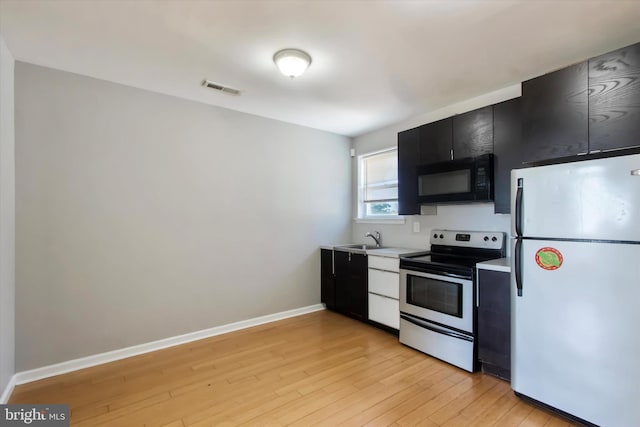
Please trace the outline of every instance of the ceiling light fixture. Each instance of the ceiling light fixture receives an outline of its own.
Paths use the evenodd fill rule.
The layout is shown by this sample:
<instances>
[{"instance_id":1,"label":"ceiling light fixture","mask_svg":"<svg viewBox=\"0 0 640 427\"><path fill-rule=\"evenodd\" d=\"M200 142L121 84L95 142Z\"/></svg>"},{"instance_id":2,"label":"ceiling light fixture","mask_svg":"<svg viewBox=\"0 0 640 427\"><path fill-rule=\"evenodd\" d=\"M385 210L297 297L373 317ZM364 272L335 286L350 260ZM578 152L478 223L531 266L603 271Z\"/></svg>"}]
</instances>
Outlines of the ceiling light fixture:
<instances>
[{"instance_id":1,"label":"ceiling light fixture","mask_svg":"<svg viewBox=\"0 0 640 427\"><path fill-rule=\"evenodd\" d=\"M312 61L310 55L303 51L298 49L287 48L279 51L274 54L273 61L281 72L286 76L293 78L302 75L307 68L308 68Z\"/></svg>"}]
</instances>

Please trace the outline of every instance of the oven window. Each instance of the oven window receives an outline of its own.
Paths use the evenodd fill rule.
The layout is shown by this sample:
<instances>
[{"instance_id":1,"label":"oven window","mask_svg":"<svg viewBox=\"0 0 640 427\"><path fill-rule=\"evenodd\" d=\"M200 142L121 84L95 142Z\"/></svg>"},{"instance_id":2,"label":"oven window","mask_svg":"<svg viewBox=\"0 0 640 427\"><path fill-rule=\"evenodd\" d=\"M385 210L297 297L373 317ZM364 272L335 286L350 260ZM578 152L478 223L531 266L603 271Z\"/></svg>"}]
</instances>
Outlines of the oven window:
<instances>
[{"instance_id":1,"label":"oven window","mask_svg":"<svg viewBox=\"0 0 640 427\"><path fill-rule=\"evenodd\" d=\"M471 190L471 173L470 169L464 169L447 172L424 175L418 176L419 196L425 196L446 194L469 193Z\"/></svg>"},{"instance_id":2,"label":"oven window","mask_svg":"<svg viewBox=\"0 0 640 427\"><path fill-rule=\"evenodd\" d=\"M438 280L417 276L407 275L407 303L412 305L462 318L462 284Z\"/></svg>"}]
</instances>

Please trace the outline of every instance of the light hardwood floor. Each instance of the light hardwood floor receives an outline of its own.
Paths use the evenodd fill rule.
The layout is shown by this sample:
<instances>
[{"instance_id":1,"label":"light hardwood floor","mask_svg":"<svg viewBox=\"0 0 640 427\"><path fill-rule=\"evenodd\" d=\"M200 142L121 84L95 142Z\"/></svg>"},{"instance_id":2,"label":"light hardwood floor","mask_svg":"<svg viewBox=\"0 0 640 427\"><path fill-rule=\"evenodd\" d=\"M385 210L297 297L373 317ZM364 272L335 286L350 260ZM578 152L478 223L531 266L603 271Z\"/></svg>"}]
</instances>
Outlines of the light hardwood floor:
<instances>
[{"instance_id":1,"label":"light hardwood floor","mask_svg":"<svg viewBox=\"0 0 640 427\"><path fill-rule=\"evenodd\" d=\"M332 312L321 311L203 340L19 386L14 391L10 403L68 403L71 408L71 424L75 426L224 426L228 425L299 426L316 425L327 426L407 426L571 426L567 421L532 406L515 397L508 383L480 373L470 374L400 344L395 336Z\"/></svg>"}]
</instances>

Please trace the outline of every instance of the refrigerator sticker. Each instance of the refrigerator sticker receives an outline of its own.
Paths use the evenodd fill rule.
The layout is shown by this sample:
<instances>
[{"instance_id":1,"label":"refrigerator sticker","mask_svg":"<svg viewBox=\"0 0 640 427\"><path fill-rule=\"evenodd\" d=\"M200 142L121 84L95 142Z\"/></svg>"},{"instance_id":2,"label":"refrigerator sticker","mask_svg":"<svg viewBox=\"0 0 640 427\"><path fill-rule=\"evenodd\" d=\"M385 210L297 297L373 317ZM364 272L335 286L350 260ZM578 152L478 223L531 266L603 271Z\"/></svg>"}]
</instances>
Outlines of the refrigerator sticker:
<instances>
[{"instance_id":1,"label":"refrigerator sticker","mask_svg":"<svg viewBox=\"0 0 640 427\"><path fill-rule=\"evenodd\" d=\"M563 262L563 257L561 253L556 249L551 247L543 247L536 252L535 257L536 263L542 268L546 270L554 270L559 269Z\"/></svg>"}]
</instances>

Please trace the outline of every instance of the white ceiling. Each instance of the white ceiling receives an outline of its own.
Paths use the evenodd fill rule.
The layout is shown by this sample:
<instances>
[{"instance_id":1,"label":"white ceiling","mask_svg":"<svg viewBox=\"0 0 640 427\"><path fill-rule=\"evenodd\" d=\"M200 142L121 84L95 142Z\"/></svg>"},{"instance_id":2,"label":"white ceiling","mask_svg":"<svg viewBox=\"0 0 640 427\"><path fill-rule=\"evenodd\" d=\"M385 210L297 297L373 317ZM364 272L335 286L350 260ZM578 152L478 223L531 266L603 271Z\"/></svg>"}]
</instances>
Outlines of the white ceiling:
<instances>
[{"instance_id":1,"label":"white ceiling","mask_svg":"<svg viewBox=\"0 0 640 427\"><path fill-rule=\"evenodd\" d=\"M0 31L17 60L55 68L350 136L355 136L426 112L523 81L594 55L640 41L640 0L427 0L421 1L255 0L251 1L141 0L0 0ZM302 48L314 58L311 66L303 76L292 80L280 74L271 60L276 50L289 47ZM240 96L224 94L199 86L204 78L243 90Z\"/></svg>"}]
</instances>

